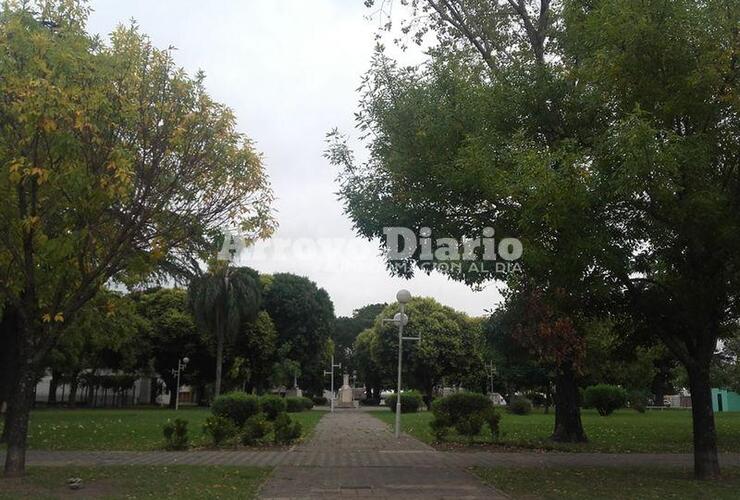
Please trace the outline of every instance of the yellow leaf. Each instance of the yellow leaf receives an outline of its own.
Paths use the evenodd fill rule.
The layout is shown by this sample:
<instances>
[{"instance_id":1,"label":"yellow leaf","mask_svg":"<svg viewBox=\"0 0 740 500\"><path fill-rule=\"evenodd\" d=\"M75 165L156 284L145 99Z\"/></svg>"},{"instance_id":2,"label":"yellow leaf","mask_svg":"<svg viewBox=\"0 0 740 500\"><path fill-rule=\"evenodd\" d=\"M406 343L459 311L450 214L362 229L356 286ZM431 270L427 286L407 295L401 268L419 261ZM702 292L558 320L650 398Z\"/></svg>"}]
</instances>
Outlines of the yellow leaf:
<instances>
[{"instance_id":1,"label":"yellow leaf","mask_svg":"<svg viewBox=\"0 0 740 500\"><path fill-rule=\"evenodd\" d=\"M51 317L50 314L47 313L42 316L42 321L45 323L47 323L51 321Z\"/></svg>"},{"instance_id":2,"label":"yellow leaf","mask_svg":"<svg viewBox=\"0 0 740 500\"><path fill-rule=\"evenodd\" d=\"M62 313L60 312L58 312L54 317L54 321L57 322L64 322L64 318Z\"/></svg>"}]
</instances>

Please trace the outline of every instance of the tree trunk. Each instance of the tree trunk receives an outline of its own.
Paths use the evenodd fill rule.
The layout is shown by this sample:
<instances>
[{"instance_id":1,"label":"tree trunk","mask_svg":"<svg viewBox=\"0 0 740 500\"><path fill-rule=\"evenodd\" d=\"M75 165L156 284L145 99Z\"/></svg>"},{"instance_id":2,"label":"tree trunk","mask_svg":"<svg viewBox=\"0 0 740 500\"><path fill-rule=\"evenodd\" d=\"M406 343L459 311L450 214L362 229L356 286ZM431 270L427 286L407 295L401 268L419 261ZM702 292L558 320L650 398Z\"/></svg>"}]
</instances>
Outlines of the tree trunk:
<instances>
[{"instance_id":1,"label":"tree trunk","mask_svg":"<svg viewBox=\"0 0 740 500\"><path fill-rule=\"evenodd\" d=\"M25 474L25 466L28 422L36 380L32 367L26 365L20 367L16 384L10 397L5 423L7 448L6 452L5 471L5 477L19 477Z\"/></svg>"},{"instance_id":2,"label":"tree trunk","mask_svg":"<svg viewBox=\"0 0 740 500\"><path fill-rule=\"evenodd\" d=\"M564 365L557 371L555 393L555 426L554 431L550 439L557 442L586 442L587 438L583 429L578 401L578 393L574 370L571 365Z\"/></svg>"},{"instance_id":3,"label":"tree trunk","mask_svg":"<svg viewBox=\"0 0 740 500\"><path fill-rule=\"evenodd\" d=\"M694 468L697 479L717 479L720 474L716 437L716 433L711 396L711 386L709 372L709 362L705 366L695 367L688 370L689 381L691 393L693 424Z\"/></svg>"},{"instance_id":4,"label":"tree trunk","mask_svg":"<svg viewBox=\"0 0 740 500\"><path fill-rule=\"evenodd\" d=\"M69 399L68 400L70 407L75 407L76 403L79 381L77 377L77 374L73 374L70 385Z\"/></svg>"}]
</instances>

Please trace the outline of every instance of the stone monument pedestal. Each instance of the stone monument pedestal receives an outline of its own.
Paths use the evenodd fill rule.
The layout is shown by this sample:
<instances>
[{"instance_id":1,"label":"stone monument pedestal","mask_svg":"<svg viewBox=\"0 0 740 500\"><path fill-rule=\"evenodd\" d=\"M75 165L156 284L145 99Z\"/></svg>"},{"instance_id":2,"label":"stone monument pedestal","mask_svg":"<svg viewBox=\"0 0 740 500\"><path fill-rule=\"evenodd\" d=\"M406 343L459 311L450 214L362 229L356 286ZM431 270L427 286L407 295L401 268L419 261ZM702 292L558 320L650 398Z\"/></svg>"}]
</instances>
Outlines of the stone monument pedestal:
<instances>
[{"instance_id":1,"label":"stone monument pedestal","mask_svg":"<svg viewBox=\"0 0 740 500\"><path fill-rule=\"evenodd\" d=\"M339 391L339 397L335 404L335 408L356 408L359 406L359 402L354 400L352 387L349 384L349 375L344 373L343 378L343 384Z\"/></svg>"}]
</instances>

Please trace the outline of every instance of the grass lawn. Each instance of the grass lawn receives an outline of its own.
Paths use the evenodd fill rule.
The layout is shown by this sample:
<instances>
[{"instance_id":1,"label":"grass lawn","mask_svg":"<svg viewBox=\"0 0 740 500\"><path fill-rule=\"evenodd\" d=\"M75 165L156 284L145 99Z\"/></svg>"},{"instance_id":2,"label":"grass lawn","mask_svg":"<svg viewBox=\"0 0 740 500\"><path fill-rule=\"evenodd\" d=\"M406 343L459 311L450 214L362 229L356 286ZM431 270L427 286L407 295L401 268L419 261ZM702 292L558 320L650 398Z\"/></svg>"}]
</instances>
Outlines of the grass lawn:
<instances>
[{"instance_id":1,"label":"grass lawn","mask_svg":"<svg viewBox=\"0 0 740 500\"><path fill-rule=\"evenodd\" d=\"M589 443L576 445L551 443L546 440L552 432L554 421L554 411L547 415L537 412L525 416L511 415L502 410L500 426L501 435L497 443L504 446L590 452L692 452L692 421L690 412L683 410L649 411L643 414L630 410L620 410L607 417L602 417L594 410L582 410L582 419ZM719 448L722 451L740 451L740 412L715 414ZM402 414L402 427L405 432L427 443L434 443L435 439L430 430L431 412L420 412L415 414ZM391 425L394 421L394 414L388 410L370 413ZM491 443L490 434L485 426L483 433L476 438L476 443ZM468 443L466 438L452 434L447 438L450 443Z\"/></svg>"},{"instance_id":2,"label":"grass lawn","mask_svg":"<svg viewBox=\"0 0 740 500\"><path fill-rule=\"evenodd\" d=\"M257 497L258 491L270 472L269 468L222 466L121 466L87 467L70 466L58 467L29 467L27 475L19 479L7 479L0 477L0 499L37 498L49 499L66 498L220 498L248 499ZM67 478L81 478L83 486L80 490L73 491L67 485Z\"/></svg>"},{"instance_id":3,"label":"grass lawn","mask_svg":"<svg viewBox=\"0 0 740 500\"><path fill-rule=\"evenodd\" d=\"M736 499L740 490L740 468L724 467L721 480L708 482L701 482L693 479L691 470L687 468L659 467L578 468L476 468L472 471L485 482L492 485L513 498L542 499L596 499L662 499L666 498L697 499Z\"/></svg>"},{"instance_id":4,"label":"grass lawn","mask_svg":"<svg viewBox=\"0 0 740 500\"><path fill-rule=\"evenodd\" d=\"M187 420L191 445L195 447L207 446L207 438L202 432L203 421L211 414L209 408L185 408L177 411L166 409L142 408L138 409L42 409L32 412L29 427L29 448L49 450L155 450L164 448L162 426L170 419L180 418ZM304 439L309 435L325 412L318 410L290 414L291 418L300 422L302 426Z\"/></svg>"}]
</instances>

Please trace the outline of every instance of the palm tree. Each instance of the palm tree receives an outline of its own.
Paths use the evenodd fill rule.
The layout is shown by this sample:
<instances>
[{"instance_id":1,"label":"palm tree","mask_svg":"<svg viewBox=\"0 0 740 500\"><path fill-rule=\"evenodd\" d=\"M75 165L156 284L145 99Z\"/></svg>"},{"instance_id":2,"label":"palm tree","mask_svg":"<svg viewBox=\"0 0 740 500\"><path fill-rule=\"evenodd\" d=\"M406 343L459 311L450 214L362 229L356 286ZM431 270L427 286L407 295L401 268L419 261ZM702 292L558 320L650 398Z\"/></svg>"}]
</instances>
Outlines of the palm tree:
<instances>
[{"instance_id":1,"label":"palm tree","mask_svg":"<svg viewBox=\"0 0 740 500\"><path fill-rule=\"evenodd\" d=\"M188 291L189 303L198 325L206 334L214 336L216 341L216 371L215 396L220 395L221 387L224 345L227 339L232 338L245 323L255 319L261 306L261 287L257 271L247 267L230 267L227 263L219 262L206 273L195 278L191 281Z\"/></svg>"}]
</instances>

